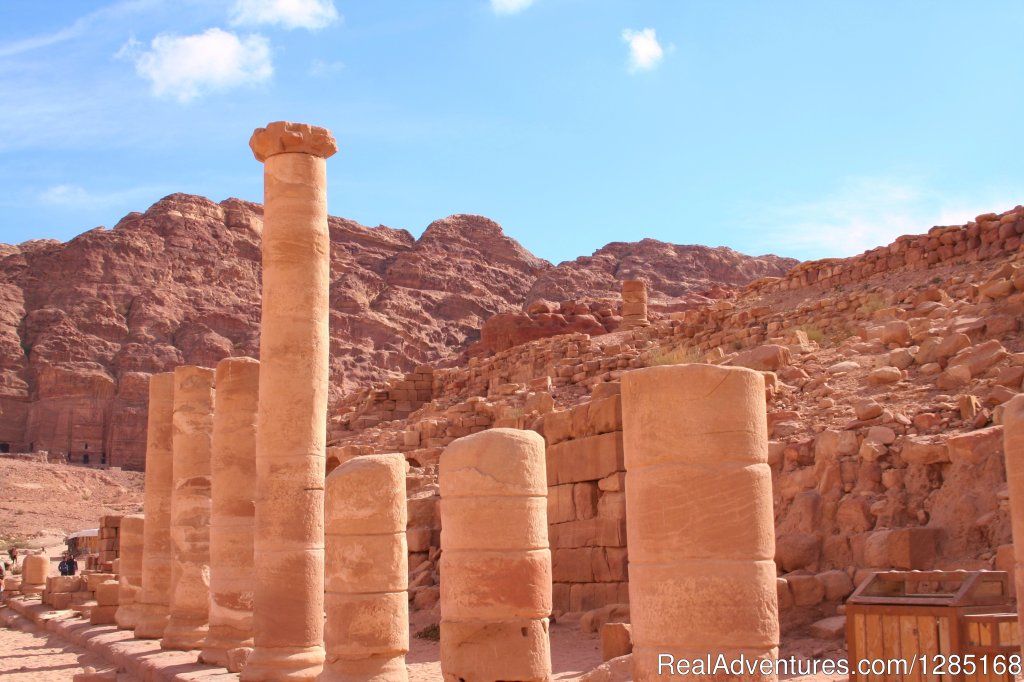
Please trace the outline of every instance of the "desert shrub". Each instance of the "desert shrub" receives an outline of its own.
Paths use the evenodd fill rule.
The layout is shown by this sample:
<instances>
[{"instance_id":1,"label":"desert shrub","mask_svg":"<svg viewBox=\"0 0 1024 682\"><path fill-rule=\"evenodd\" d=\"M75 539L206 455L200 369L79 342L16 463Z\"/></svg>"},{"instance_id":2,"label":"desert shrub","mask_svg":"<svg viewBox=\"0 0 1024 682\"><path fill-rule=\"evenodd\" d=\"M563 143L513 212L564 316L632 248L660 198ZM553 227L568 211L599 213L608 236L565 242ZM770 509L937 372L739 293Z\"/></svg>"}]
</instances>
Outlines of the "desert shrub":
<instances>
[{"instance_id":1,"label":"desert shrub","mask_svg":"<svg viewBox=\"0 0 1024 682\"><path fill-rule=\"evenodd\" d=\"M440 631L439 624L432 624L415 633L415 637L421 639L433 641L440 641Z\"/></svg>"}]
</instances>

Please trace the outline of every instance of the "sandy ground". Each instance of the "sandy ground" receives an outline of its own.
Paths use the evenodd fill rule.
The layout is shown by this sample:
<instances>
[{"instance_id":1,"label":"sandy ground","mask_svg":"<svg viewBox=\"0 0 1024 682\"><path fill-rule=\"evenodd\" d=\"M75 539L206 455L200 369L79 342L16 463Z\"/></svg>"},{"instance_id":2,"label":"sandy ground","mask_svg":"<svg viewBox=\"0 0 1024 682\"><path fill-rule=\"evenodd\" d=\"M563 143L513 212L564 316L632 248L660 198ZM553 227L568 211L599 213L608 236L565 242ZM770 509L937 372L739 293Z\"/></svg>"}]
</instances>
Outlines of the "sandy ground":
<instances>
[{"instance_id":1,"label":"sandy ground","mask_svg":"<svg viewBox=\"0 0 1024 682\"><path fill-rule=\"evenodd\" d=\"M9 609L1 609L0 614L0 627L9 619L12 625L0 628L0 681L47 682L68 681L88 666L101 670L110 669L110 663L99 656L85 651L64 639L33 626L31 622L17 616ZM550 626L553 679L562 681L575 680L601 663L600 641L597 636L582 633L576 622L559 622ZM441 682L439 642L412 636L407 661L410 682ZM837 659L846 657L841 642L828 642L807 638L787 641L780 652L783 657L793 656L805 660ZM790 682L845 682L846 677L819 674L800 677L789 675L783 677ZM413 613L410 631L415 634L434 621L429 613ZM137 682L136 677L123 673L118 675L118 682Z\"/></svg>"},{"instance_id":2,"label":"sandy ground","mask_svg":"<svg viewBox=\"0 0 1024 682\"><path fill-rule=\"evenodd\" d=\"M104 670L110 667L102 658L87 652L52 634L39 630L23 619L19 619L25 630L8 627L0 627L0 680L7 682L68 682L77 673L84 672L87 665L99 670ZM118 676L118 682L135 682L135 678L123 674Z\"/></svg>"},{"instance_id":3,"label":"sandy ground","mask_svg":"<svg viewBox=\"0 0 1024 682\"><path fill-rule=\"evenodd\" d=\"M23 619L16 619L25 630L0 627L0 680L15 682L51 682L71 680L75 673L83 672L85 666L92 666L99 670L109 669L110 665L98 656L88 653L55 635L39 630ZM554 680L574 680L601 663L599 639L580 633L577 624L554 624L551 629L552 652ZM411 648L407 661L411 682L437 682L441 680L438 642L411 637ZM120 674L117 682L135 682L135 678L126 674ZM421 629L430 622L414 622Z\"/></svg>"}]
</instances>

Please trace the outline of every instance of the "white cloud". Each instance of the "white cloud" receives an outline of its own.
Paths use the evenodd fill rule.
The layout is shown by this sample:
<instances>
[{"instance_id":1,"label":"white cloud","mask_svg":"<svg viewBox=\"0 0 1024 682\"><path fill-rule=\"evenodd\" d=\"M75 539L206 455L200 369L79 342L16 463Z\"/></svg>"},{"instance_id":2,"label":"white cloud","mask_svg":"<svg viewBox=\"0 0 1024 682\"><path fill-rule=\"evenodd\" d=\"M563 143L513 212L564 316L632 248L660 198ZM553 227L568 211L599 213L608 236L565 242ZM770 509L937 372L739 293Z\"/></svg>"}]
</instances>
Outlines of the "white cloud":
<instances>
[{"instance_id":1,"label":"white cloud","mask_svg":"<svg viewBox=\"0 0 1024 682\"><path fill-rule=\"evenodd\" d=\"M759 238L756 244L762 251L801 258L848 257L891 243L900 235L925 233L934 225L961 225L986 212L1008 210L1021 201L1013 192L994 192L973 196L954 196L938 191L915 179L899 179L887 177L848 177L836 190L816 200L785 206L772 206L761 209L756 216L748 217L747 222L756 226Z\"/></svg>"},{"instance_id":2,"label":"white cloud","mask_svg":"<svg viewBox=\"0 0 1024 682\"><path fill-rule=\"evenodd\" d=\"M497 14L515 14L527 8L533 4L534 0L490 0L491 9Z\"/></svg>"},{"instance_id":3,"label":"white cloud","mask_svg":"<svg viewBox=\"0 0 1024 682\"><path fill-rule=\"evenodd\" d=\"M235 34L216 28L212 28L200 34L183 36L160 35L153 39L150 50L141 52L138 43L133 39L120 50L117 56L132 58L138 74L150 81L154 95L161 97L171 97L181 102L187 102L205 93L264 81L270 78L273 72L268 41L265 37L255 34L241 39Z\"/></svg>"},{"instance_id":4,"label":"white cloud","mask_svg":"<svg viewBox=\"0 0 1024 682\"><path fill-rule=\"evenodd\" d=\"M664 57L664 51L657 39L654 28L645 28L639 31L628 29L623 30L621 39L629 45L629 52L630 72L650 70L656 67Z\"/></svg>"},{"instance_id":5,"label":"white cloud","mask_svg":"<svg viewBox=\"0 0 1024 682\"><path fill-rule=\"evenodd\" d=\"M340 18L332 0L236 0L231 11L232 24L265 24L280 25L287 29L302 28L312 30L323 29Z\"/></svg>"},{"instance_id":6,"label":"white cloud","mask_svg":"<svg viewBox=\"0 0 1024 682\"><path fill-rule=\"evenodd\" d=\"M58 184L50 187L39 193L37 198L40 202L48 205L84 209L98 208L115 205L159 192L161 188L148 187L144 186L131 188L121 191L102 193L92 192L76 184Z\"/></svg>"},{"instance_id":7,"label":"white cloud","mask_svg":"<svg viewBox=\"0 0 1024 682\"><path fill-rule=\"evenodd\" d=\"M77 185L71 185L63 184L51 187L42 192L39 197L43 203L58 205L83 205L92 203L93 199L85 189Z\"/></svg>"}]
</instances>

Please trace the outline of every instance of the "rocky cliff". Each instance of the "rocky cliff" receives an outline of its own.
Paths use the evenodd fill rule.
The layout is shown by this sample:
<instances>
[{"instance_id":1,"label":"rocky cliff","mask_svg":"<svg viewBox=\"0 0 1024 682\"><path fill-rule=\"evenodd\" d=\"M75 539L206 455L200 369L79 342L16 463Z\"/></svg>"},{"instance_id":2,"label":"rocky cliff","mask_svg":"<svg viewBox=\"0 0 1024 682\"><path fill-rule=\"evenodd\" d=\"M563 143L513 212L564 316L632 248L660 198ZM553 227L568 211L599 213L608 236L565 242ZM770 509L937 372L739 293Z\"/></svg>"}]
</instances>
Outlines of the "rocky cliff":
<instances>
[{"instance_id":1,"label":"rocky cliff","mask_svg":"<svg viewBox=\"0 0 1024 682\"><path fill-rule=\"evenodd\" d=\"M202 197L177 194L162 199L143 213L130 213L112 229L96 228L64 243L47 239L0 247L0 447L66 453L73 462L141 467L144 450L148 375L185 363L212 366L227 356L258 356L258 335L262 206L232 198L218 204ZM620 279L640 277L651 283L653 300L677 298L719 286L743 284L759 276L782 274L796 262L771 256L753 259L728 250L676 246L653 241L611 244L591 256L555 266L530 254L495 223L481 216L456 215L432 223L418 240L406 231L382 226L371 228L340 218L330 217L332 252L331 316L333 399L424 363L453 359L479 338L484 322L499 313L521 312L536 299L561 300L615 293ZM555 324L541 335L557 334L563 328Z\"/></svg>"}]
</instances>

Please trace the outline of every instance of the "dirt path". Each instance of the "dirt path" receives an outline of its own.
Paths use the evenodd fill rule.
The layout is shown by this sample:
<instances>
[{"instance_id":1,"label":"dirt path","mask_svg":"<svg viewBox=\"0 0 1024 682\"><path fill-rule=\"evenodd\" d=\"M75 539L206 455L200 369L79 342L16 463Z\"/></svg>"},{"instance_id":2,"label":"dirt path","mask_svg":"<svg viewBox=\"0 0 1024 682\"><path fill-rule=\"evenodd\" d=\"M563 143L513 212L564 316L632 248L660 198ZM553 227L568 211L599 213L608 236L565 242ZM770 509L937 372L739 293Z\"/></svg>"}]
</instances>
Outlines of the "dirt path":
<instances>
[{"instance_id":1,"label":"dirt path","mask_svg":"<svg viewBox=\"0 0 1024 682\"><path fill-rule=\"evenodd\" d=\"M110 667L102 658L81 649L53 634L41 631L26 620L16 616L7 608L0 611L0 625L9 618L13 625L0 628L0 678L6 682L68 682L77 673L84 672L86 666L91 666L100 671ZM117 677L119 682L137 682L134 677L122 674Z\"/></svg>"}]
</instances>

